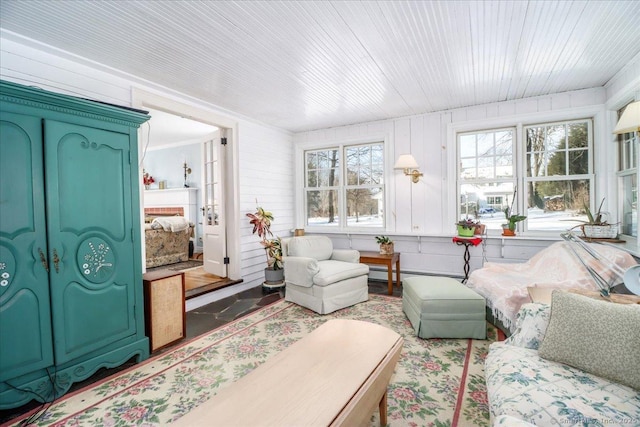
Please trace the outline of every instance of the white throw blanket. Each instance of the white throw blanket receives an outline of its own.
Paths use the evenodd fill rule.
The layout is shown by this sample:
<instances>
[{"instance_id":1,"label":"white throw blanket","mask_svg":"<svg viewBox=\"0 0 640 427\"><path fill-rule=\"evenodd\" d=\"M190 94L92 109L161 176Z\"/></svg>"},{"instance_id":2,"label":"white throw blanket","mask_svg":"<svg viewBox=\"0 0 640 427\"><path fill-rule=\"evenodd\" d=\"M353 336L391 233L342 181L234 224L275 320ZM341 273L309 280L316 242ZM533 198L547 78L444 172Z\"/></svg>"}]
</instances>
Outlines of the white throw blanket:
<instances>
[{"instance_id":1,"label":"white throw blanket","mask_svg":"<svg viewBox=\"0 0 640 427\"><path fill-rule=\"evenodd\" d=\"M169 217L158 217L153 220L151 224L151 229L163 229L166 231L176 232L180 232L188 229L192 225L185 217L179 216L171 216Z\"/></svg>"},{"instance_id":2,"label":"white throw blanket","mask_svg":"<svg viewBox=\"0 0 640 427\"><path fill-rule=\"evenodd\" d=\"M470 276L467 285L486 298L488 307L492 309L493 315L512 331L515 326L516 315L522 304L530 302L527 287L545 287L557 289L567 289L574 288L598 290L597 285L587 270L567 246L568 242L557 242L542 250L525 263L504 263L486 262L482 268L474 271ZM637 263L631 255L619 249L607 245L589 244L601 255L624 270ZM615 274L603 264L596 261L583 250L576 248L582 259L608 282L615 280ZM616 283L622 283L620 278Z\"/></svg>"}]
</instances>

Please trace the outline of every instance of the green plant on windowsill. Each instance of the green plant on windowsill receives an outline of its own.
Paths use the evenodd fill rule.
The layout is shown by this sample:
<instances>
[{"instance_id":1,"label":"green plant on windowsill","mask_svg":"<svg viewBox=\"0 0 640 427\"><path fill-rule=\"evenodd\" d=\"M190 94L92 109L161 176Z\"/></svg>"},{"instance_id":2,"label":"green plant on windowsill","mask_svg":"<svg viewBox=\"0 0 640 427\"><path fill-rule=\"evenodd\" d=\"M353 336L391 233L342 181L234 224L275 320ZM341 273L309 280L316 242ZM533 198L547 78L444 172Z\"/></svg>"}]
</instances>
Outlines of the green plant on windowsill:
<instances>
[{"instance_id":1,"label":"green plant on windowsill","mask_svg":"<svg viewBox=\"0 0 640 427\"><path fill-rule=\"evenodd\" d=\"M516 224L521 221L525 220L528 217L523 215L513 214L511 213L511 209L508 207L504 209L505 217L507 221L507 224L503 224L503 229L505 229L505 227L512 232L514 232L516 228Z\"/></svg>"},{"instance_id":2,"label":"green plant on windowsill","mask_svg":"<svg viewBox=\"0 0 640 427\"><path fill-rule=\"evenodd\" d=\"M469 217L460 220L456 223L458 236L467 238L469 237L473 237L476 232L476 229L479 225L479 221Z\"/></svg>"},{"instance_id":3,"label":"green plant on windowsill","mask_svg":"<svg viewBox=\"0 0 640 427\"><path fill-rule=\"evenodd\" d=\"M464 229L475 229L479 223L480 222L471 218L467 217L467 218L459 220L456 224L458 227L462 227Z\"/></svg>"},{"instance_id":4,"label":"green plant on windowsill","mask_svg":"<svg viewBox=\"0 0 640 427\"><path fill-rule=\"evenodd\" d=\"M607 220L603 220L603 214L601 210L604 202L606 198L603 198L599 206L595 216L592 213L587 202L583 202L583 204L588 220L585 224L592 225L598 225L602 226L609 225Z\"/></svg>"},{"instance_id":5,"label":"green plant on windowsill","mask_svg":"<svg viewBox=\"0 0 640 427\"><path fill-rule=\"evenodd\" d=\"M579 227L582 231L584 237L590 238L611 239L615 239L618 234L618 224L609 224L607 220L603 217L607 214L601 211L605 198L603 198L600 203L597 210L594 215L591 211L586 200L583 204L586 216L587 216L587 221L580 221L584 223L573 227L572 229Z\"/></svg>"}]
</instances>

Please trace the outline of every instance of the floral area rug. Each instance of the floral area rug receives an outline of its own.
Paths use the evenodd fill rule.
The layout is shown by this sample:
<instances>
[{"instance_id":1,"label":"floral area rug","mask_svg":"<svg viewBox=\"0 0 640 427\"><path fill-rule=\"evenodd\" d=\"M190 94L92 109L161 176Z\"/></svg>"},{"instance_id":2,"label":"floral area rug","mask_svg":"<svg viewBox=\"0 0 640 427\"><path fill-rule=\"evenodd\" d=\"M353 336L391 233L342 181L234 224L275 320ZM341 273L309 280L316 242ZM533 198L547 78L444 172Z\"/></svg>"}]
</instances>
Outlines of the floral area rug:
<instances>
[{"instance_id":1,"label":"floral area rug","mask_svg":"<svg viewBox=\"0 0 640 427\"><path fill-rule=\"evenodd\" d=\"M52 405L37 420L27 425L50 426L162 426L170 423L205 401L331 318L349 318L380 324L398 332L405 340L401 356L388 389L388 421L390 426L489 426L489 416L483 365L489 344L496 339L497 330L488 324L489 339L485 341L465 339L439 339L425 340L415 337L412 327L402 311L400 298L370 294L370 301L323 316L291 303L282 300L186 343L175 349L117 374L87 388L66 396ZM379 426L377 410L371 417L370 426Z\"/></svg>"}]
</instances>

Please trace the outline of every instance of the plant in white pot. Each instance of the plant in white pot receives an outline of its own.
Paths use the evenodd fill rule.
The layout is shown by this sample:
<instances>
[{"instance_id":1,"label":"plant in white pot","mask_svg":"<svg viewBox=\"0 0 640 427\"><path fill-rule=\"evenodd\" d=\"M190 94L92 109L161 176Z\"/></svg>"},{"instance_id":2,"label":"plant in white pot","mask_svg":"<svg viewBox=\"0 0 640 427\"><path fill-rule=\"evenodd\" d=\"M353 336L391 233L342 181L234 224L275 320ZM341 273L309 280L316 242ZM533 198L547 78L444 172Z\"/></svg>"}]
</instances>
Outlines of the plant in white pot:
<instances>
[{"instance_id":1,"label":"plant in white pot","mask_svg":"<svg viewBox=\"0 0 640 427\"><path fill-rule=\"evenodd\" d=\"M380 254L384 254L388 255L394 253L394 242L387 236L382 235L380 236L376 236L375 238L380 247Z\"/></svg>"},{"instance_id":2,"label":"plant in white pot","mask_svg":"<svg viewBox=\"0 0 640 427\"><path fill-rule=\"evenodd\" d=\"M245 214L250 218L250 222L253 226L252 234L257 234L261 240L260 243L264 247L267 260L267 268L265 268L265 281L264 286L270 287L273 286L282 286L284 282L282 243L279 237L269 239L268 236L274 236L270 229L271 223L274 218L272 213L263 209L262 207L257 207L256 212Z\"/></svg>"},{"instance_id":3,"label":"plant in white pot","mask_svg":"<svg viewBox=\"0 0 640 427\"><path fill-rule=\"evenodd\" d=\"M584 202L584 209L588 219L585 223L572 228L580 227L584 237L588 238L603 239L615 239L618 234L618 224L609 224L605 217L606 213L602 212L602 208L605 198L603 198L595 214L592 214L588 204Z\"/></svg>"}]
</instances>

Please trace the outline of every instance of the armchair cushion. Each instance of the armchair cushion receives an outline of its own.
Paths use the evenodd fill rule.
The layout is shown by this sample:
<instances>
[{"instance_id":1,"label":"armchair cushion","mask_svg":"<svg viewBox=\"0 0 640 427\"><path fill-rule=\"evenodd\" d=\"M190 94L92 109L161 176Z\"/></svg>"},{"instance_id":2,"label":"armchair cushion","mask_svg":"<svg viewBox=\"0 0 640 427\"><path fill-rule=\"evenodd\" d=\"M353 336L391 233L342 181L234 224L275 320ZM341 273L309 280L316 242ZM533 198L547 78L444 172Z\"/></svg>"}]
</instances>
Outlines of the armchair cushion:
<instances>
[{"instance_id":1,"label":"armchair cushion","mask_svg":"<svg viewBox=\"0 0 640 427\"><path fill-rule=\"evenodd\" d=\"M353 263L359 263L360 255L359 251L355 250L345 249L334 249L331 258L333 260L348 262Z\"/></svg>"},{"instance_id":2,"label":"armchair cushion","mask_svg":"<svg viewBox=\"0 0 640 427\"><path fill-rule=\"evenodd\" d=\"M313 280L316 285L321 286L325 286L347 279L368 274L369 268L367 264L353 263L331 260L318 261L319 272L315 276Z\"/></svg>"},{"instance_id":3,"label":"armchair cushion","mask_svg":"<svg viewBox=\"0 0 640 427\"><path fill-rule=\"evenodd\" d=\"M316 259L305 257L292 257L284 257L284 261L286 268L286 275L285 280L298 286L305 287L311 287L313 284L314 277L319 271L318 263Z\"/></svg>"},{"instance_id":4,"label":"armchair cushion","mask_svg":"<svg viewBox=\"0 0 640 427\"><path fill-rule=\"evenodd\" d=\"M327 260L331 258L333 251L333 246L331 240L325 236L304 236L291 238L288 242L288 251L287 255L297 257L305 257L317 259L318 261Z\"/></svg>"}]
</instances>

